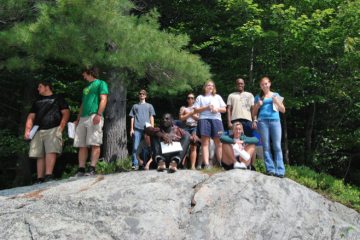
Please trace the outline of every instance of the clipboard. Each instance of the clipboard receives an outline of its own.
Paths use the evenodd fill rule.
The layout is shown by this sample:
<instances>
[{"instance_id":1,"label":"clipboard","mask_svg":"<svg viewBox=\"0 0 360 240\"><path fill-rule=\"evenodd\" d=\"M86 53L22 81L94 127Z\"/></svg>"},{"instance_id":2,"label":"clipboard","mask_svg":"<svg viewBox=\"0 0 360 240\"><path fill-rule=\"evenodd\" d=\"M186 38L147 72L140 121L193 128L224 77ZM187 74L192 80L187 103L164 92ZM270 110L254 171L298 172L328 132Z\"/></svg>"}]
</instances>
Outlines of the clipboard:
<instances>
[{"instance_id":1,"label":"clipboard","mask_svg":"<svg viewBox=\"0 0 360 240\"><path fill-rule=\"evenodd\" d=\"M277 95L275 95L279 103L282 104L284 99L285 98ZM273 104L273 109L274 111L279 112L279 110L276 104Z\"/></svg>"},{"instance_id":2,"label":"clipboard","mask_svg":"<svg viewBox=\"0 0 360 240\"><path fill-rule=\"evenodd\" d=\"M182 146L181 146L180 142L173 142L172 146L170 143L169 145L164 143L164 142L159 143L161 144L162 154L174 152L179 152L183 150Z\"/></svg>"}]
</instances>

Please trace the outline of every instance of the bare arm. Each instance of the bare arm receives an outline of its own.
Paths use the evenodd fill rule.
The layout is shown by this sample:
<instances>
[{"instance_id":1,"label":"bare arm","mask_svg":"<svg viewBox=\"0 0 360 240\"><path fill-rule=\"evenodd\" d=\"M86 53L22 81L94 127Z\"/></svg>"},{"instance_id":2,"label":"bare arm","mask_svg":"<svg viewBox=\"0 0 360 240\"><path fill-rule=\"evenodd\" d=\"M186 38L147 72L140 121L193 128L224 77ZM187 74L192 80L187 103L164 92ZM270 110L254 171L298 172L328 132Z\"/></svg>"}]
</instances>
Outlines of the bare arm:
<instances>
[{"instance_id":1,"label":"bare arm","mask_svg":"<svg viewBox=\"0 0 360 240\"><path fill-rule=\"evenodd\" d=\"M131 120L131 125L130 136L131 138L134 133L134 117L132 117Z\"/></svg>"},{"instance_id":2,"label":"bare arm","mask_svg":"<svg viewBox=\"0 0 360 240\"><path fill-rule=\"evenodd\" d=\"M184 121L190 117L194 118L194 120L198 120L198 117L199 116L195 115L194 110L190 111L189 111L183 115L180 114L180 121ZM196 117L197 119L195 119Z\"/></svg>"},{"instance_id":3,"label":"bare arm","mask_svg":"<svg viewBox=\"0 0 360 240\"><path fill-rule=\"evenodd\" d=\"M25 139L29 140L27 139L29 139L31 129L32 129L36 114L34 113L30 113L28 116L26 123L25 132L25 136L24 134Z\"/></svg>"},{"instance_id":4,"label":"bare arm","mask_svg":"<svg viewBox=\"0 0 360 240\"><path fill-rule=\"evenodd\" d=\"M70 110L68 109L63 109L65 110L61 110L62 116L61 122L59 126L60 131L62 132L67 123L70 116Z\"/></svg>"},{"instance_id":5,"label":"bare arm","mask_svg":"<svg viewBox=\"0 0 360 240\"><path fill-rule=\"evenodd\" d=\"M152 116L150 116L150 123L153 128L154 126L154 117Z\"/></svg>"},{"instance_id":6,"label":"bare arm","mask_svg":"<svg viewBox=\"0 0 360 240\"><path fill-rule=\"evenodd\" d=\"M105 94L101 94L100 97L100 101L99 108L97 112L99 114L101 114L95 116L93 120L93 124L96 125L100 123L101 116L100 116L102 114L105 109L107 101L107 96L109 95Z\"/></svg>"},{"instance_id":7,"label":"bare arm","mask_svg":"<svg viewBox=\"0 0 360 240\"><path fill-rule=\"evenodd\" d=\"M277 106L279 111L283 113L285 113L285 107L283 103L280 104L277 99L274 93L272 100L273 104L277 104L275 105Z\"/></svg>"},{"instance_id":8,"label":"bare arm","mask_svg":"<svg viewBox=\"0 0 360 240\"><path fill-rule=\"evenodd\" d=\"M257 122L255 122L256 119L257 121L257 117L259 109L259 105L260 104L256 103L252 106L251 110L252 112L252 118L254 121L253 123L252 126L253 129L257 129Z\"/></svg>"},{"instance_id":9,"label":"bare arm","mask_svg":"<svg viewBox=\"0 0 360 240\"><path fill-rule=\"evenodd\" d=\"M232 111L232 105L228 105L227 112L228 126L229 129L233 128L232 127L231 119Z\"/></svg>"},{"instance_id":10,"label":"bare arm","mask_svg":"<svg viewBox=\"0 0 360 240\"><path fill-rule=\"evenodd\" d=\"M224 106L225 107L217 108L213 108L212 111L213 114L216 114L217 112L224 113L226 112L226 107Z\"/></svg>"},{"instance_id":11,"label":"bare arm","mask_svg":"<svg viewBox=\"0 0 360 240\"><path fill-rule=\"evenodd\" d=\"M196 121L198 121L199 117L199 114L193 113L192 118Z\"/></svg>"},{"instance_id":12,"label":"bare arm","mask_svg":"<svg viewBox=\"0 0 360 240\"><path fill-rule=\"evenodd\" d=\"M82 108L83 104L81 104L79 111L79 113L77 117L77 120L73 122L75 124L76 128L78 124L82 113Z\"/></svg>"},{"instance_id":13,"label":"bare arm","mask_svg":"<svg viewBox=\"0 0 360 240\"><path fill-rule=\"evenodd\" d=\"M211 109L211 105L206 106L202 107L194 108L194 113L200 113L206 110L210 110Z\"/></svg>"}]
</instances>

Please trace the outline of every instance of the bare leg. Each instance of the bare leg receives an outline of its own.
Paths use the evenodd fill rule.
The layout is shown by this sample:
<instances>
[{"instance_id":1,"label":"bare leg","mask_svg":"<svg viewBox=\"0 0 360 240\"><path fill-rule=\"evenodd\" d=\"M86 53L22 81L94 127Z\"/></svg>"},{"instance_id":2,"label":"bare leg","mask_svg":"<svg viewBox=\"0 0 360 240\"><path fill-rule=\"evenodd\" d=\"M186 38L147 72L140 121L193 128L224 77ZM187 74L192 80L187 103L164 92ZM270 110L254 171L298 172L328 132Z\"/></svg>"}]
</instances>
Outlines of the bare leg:
<instances>
[{"instance_id":1,"label":"bare leg","mask_svg":"<svg viewBox=\"0 0 360 240\"><path fill-rule=\"evenodd\" d=\"M202 152L203 160L205 165L209 165L209 147L210 137L203 135L201 135L202 145Z\"/></svg>"},{"instance_id":2,"label":"bare leg","mask_svg":"<svg viewBox=\"0 0 360 240\"><path fill-rule=\"evenodd\" d=\"M251 156L250 158L254 155L255 149L255 144L246 144L245 147L245 151ZM240 159L240 162L242 162L247 166L249 165L252 160L251 159L247 161L245 161L242 157L238 158Z\"/></svg>"},{"instance_id":3,"label":"bare leg","mask_svg":"<svg viewBox=\"0 0 360 240\"><path fill-rule=\"evenodd\" d=\"M37 177L40 178L44 178L45 172L45 158L37 158Z\"/></svg>"},{"instance_id":4,"label":"bare leg","mask_svg":"<svg viewBox=\"0 0 360 240\"><path fill-rule=\"evenodd\" d=\"M217 163L220 164L220 160L222 155L222 143L220 141L220 137L213 137L213 139L216 149L215 154L217 159Z\"/></svg>"},{"instance_id":5,"label":"bare leg","mask_svg":"<svg viewBox=\"0 0 360 240\"><path fill-rule=\"evenodd\" d=\"M100 146L97 146L91 145L92 149L91 156L91 166L95 167L98 161L100 154Z\"/></svg>"},{"instance_id":6,"label":"bare leg","mask_svg":"<svg viewBox=\"0 0 360 240\"><path fill-rule=\"evenodd\" d=\"M86 164L86 161L88 157L88 151L87 147L80 147L79 150L78 159L79 157L79 168L85 168Z\"/></svg>"},{"instance_id":7,"label":"bare leg","mask_svg":"<svg viewBox=\"0 0 360 240\"><path fill-rule=\"evenodd\" d=\"M190 148L190 156L191 168L192 170L195 166L196 162L196 150L197 146L195 146L191 145Z\"/></svg>"},{"instance_id":8,"label":"bare leg","mask_svg":"<svg viewBox=\"0 0 360 240\"><path fill-rule=\"evenodd\" d=\"M47 174L51 175L53 171L56 161L56 153L50 153L46 154L45 164L46 170L46 174Z\"/></svg>"},{"instance_id":9,"label":"bare leg","mask_svg":"<svg viewBox=\"0 0 360 240\"><path fill-rule=\"evenodd\" d=\"M198 166L201 166L203 163L203 158L202 153L200 156L199 154L198 162Z\"/></svg>"},{"instance_id":10,"label":"bare leg","mask_svg":"<svg viewBox=\"0 0 360 240\"><path fill-rule=\"evenodd\" d=\"M233 148L232 144L223 144L222 147L222 162L228 165L230 165L238 161L237 160L235 157Z\"/></svg>"},{"instance_id":11,"label":"bare leg","mask_svg":"<svg viewBox=\"0 0 360 240\"><path fill-rule=\"evenodd\" d=\"M254 166L255 166L255 153L254 153L251 158L251 165Z\"/></svg>"}]
</instances>

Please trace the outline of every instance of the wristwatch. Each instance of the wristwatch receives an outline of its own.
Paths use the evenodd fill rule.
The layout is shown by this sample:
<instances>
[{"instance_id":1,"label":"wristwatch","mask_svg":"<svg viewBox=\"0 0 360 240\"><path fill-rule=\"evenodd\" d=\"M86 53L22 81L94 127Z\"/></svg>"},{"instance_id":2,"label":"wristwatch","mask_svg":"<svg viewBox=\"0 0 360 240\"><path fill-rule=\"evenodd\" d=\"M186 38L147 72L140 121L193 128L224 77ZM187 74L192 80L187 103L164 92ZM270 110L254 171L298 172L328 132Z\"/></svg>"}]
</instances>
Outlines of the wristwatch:
<instances>
[{"instance_id":1,"label":"wristwatch","mask_svg":"<svg viewBox=\"0 0 360 240\"><path fill-rule=\"evenodd\" d=\"M255 118L254 122L258 123L258 120L256 119Z\"/></svg>"}]
</instances>

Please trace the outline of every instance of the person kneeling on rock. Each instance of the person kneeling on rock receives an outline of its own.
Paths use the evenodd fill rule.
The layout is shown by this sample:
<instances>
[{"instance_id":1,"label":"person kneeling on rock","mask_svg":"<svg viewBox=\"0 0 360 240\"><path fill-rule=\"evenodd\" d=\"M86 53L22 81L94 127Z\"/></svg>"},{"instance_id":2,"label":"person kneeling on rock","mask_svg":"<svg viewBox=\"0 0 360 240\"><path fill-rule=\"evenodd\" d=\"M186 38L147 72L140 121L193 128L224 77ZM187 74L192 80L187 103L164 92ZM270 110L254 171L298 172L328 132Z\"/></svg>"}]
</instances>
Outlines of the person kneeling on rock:
<instances>
[{"instance_id":1,"label":"person kneeling on rock","mask_svg":"<svg viewBox=\"0 0 360 240\"><path fill-rule=\"evenodd\" d=\"M194 144L199 141L199 140L195 133L190 135L188 134L182 129L174 125L174 119L172 115L166 112L161 119L161 127L147 127L144 132L151 137L151 147L153 155L153 158L156 162L158 167L157 170L162 171L166 169L166 165L170 166L168 171L173 172L177 171L177 166L183 159L190 144ZM175 142L180 142L183 150L182 151L172 152L162 154L161 143L162 141L165 144L171 145Z\"/></svg>"},{"instance_id":2,"label":"person kneeling on rock","mask_svg":"<svg viewBox=\"0 0 360 240\"><path fill-rule=\"evenodd\" d=\"M255 149L255 145L260 141L255 137L248 137L244 135L243 130L243 125L239 122L235 122L232 127L233 135L228 136L224 135L220 136L220 140L222 144L222 158L220 162L221 166L226 170L235 169L246 169L250 162L251 157L254 153Z\"/></svg>"}]
</instances>

